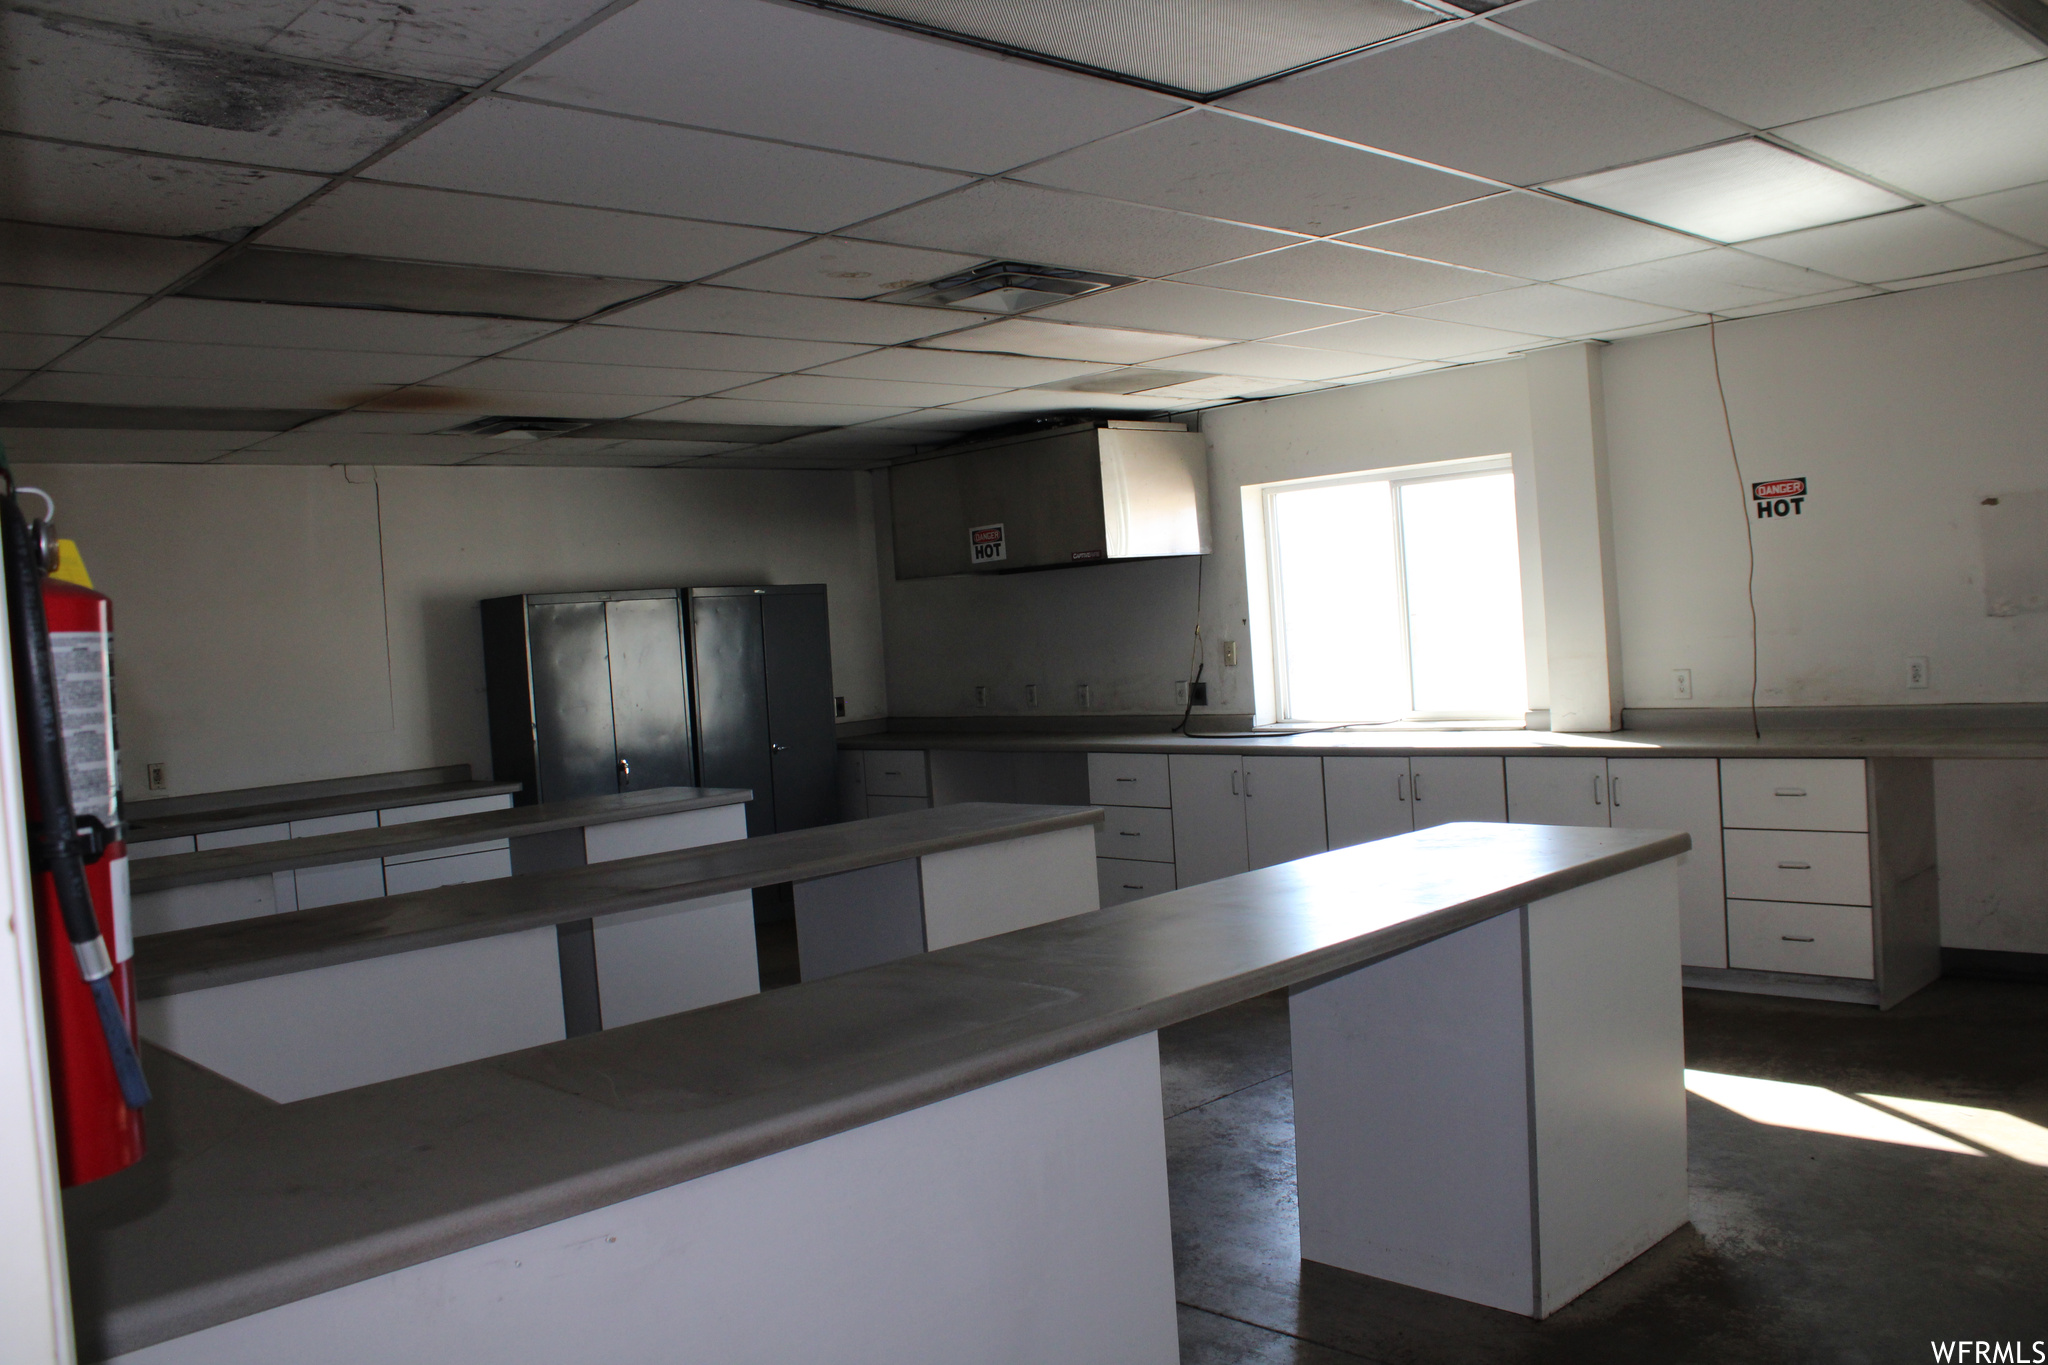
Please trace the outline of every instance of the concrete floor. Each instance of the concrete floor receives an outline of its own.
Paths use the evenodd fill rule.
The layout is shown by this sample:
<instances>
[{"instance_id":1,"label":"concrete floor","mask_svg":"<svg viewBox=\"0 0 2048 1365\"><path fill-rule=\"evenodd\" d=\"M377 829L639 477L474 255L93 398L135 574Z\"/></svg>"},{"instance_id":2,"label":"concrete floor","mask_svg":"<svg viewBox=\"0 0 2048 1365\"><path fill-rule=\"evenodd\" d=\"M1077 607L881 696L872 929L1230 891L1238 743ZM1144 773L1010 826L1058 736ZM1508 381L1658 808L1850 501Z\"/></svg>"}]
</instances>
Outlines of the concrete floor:
<instances>
[{"instance_id":1,"label":"concrete floor","mask_svg":"<svg viewBox=\"0 0 2048 1365\"><path fill-rule=\"evenodd\" d=\"M1757 1123L1696 1095L1690 1097L1691 1223L1544 1322L1300 1261L1296 1225L1286 998L1275 994L1161 1033L1183 1365L1379 1362L1389 1365L1640 1365L1688 1362L1840 1362L1862 1365L1931 1361L1930 1340L2022 1341L2024 1361L2048 1334L2048 1167L1987 1151L1962 1153ZM1686 999L1688 1066L1705 1071L1999 1110L2048 1127L2048 985L1944 979L1886 1014L1862 1007L1693 990Z\"/></svg>"}]
</instances>

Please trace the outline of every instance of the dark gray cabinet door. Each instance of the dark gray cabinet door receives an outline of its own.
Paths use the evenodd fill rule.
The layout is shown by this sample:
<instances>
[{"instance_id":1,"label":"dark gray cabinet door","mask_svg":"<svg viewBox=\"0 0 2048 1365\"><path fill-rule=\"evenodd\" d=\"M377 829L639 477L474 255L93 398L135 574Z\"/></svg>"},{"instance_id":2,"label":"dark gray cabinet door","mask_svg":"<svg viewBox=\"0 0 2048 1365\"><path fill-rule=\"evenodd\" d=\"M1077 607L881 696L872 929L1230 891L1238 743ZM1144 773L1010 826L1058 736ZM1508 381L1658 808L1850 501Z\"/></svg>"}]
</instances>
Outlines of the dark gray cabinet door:
<instances>
[{"instance_id":1,"label":"dark gray cabinet door","mask_svg":"<svg viewBox=\"0 0 2048 1365\"><path fill-rule=\"evenodd\" d=\"M612 794L618 791L605 611L604 602L534 604L529 608L528 627L540 801L551 802L583 796Z\"/></svg>"},{"instance_id":2,"label":"dark gray cabinet door","mask_svg":"<svg viewBox=\"0 0 2048 1365\"><path fill-rule=\"evenodd\" d=\"M699 724L699 781L707 787L750 787L756 795L746 808L749 835L776 832L774 774L770 763L768 703L764 680L760 596L747 594L691 597L692 641Z\"/></svg>"},{"instance_id":3,"label":"dark gray cabinet door","mask_svg":"<svg viewBox=\"0 0 2048 1365\"><path fill-rule=\"evenodd\" d=\"M836 819L836 736L826 595L822 592L767 593L755 599L760 603L776 825L777 830L791 830L831 823Z\"/></svg>"},{"instance_id":4,"label":"dark gray cabinet door","mask_svg":"<svg viewBox=\"0 0 2048 1365\"><path fill-rule=\"evenodd\" d=\"M604 603L614 738L618 765L617 790L693 785L688 698L684 672L681 625L676 597L620 599Z\"/></svg>"}]
</instances>

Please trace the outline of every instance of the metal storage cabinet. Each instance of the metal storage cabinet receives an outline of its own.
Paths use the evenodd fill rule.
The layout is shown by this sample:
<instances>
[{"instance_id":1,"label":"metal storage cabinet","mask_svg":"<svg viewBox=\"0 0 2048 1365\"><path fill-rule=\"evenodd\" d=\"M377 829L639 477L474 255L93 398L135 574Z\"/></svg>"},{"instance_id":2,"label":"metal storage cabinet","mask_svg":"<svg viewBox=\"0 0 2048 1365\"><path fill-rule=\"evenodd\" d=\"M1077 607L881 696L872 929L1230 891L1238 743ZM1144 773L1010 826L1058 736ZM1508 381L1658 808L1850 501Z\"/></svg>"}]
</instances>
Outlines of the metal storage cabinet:
<instances>
[{"instance_id":1,"label":"metal storage cabinet","mask_svg":"<svg viewBox=\"0 0 2048 1365\"><path fill-rule=\"evenodd\" d=\"M689 588L691 660L696 692L700 781L706 786L749 787L757 796L746 808L750 836L831 823L838 818L835 769L837 748L825 585Z\"/></svg>"},{"instance_id":2,"label":"metal storage cabinet","mask_svg":"<svg viewBox=\"0 0 2048 1365\"><path fill-rule=\"evenodd\" d=\"M495 776L525 783L517 799L521 805L695 782L691 719L678 589L519 595L481 603L490 732Z\"/></svg>"}]
</instances>

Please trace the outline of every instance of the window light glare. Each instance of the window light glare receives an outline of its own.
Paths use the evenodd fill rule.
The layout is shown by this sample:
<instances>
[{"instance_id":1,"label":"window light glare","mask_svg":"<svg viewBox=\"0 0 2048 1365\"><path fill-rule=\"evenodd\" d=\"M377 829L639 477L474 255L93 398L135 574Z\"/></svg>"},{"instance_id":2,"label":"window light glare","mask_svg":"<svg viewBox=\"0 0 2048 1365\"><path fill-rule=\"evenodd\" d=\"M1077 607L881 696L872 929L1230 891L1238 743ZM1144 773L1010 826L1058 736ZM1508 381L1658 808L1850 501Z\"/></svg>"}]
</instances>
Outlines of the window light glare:
<instances>
[{"instance_id":1,"label":"window light glare","mask_svg":"<svg viewBox=\"0 0 2048 1365\"><path fill-rule=\"evenodd\" d=\"M1687 1069L1684 1074L1686 1090L1752 1121L1768 1125L1975 1156L1983 1155L1977 1149L1850 1097L1817 1086Z\"/></svg>"},{"instance_id":2,"label":"window light glare","mask_svg":"<svg viewBox=\"0 0 2048 1365\"><path fill-rule=\"evenodd\" d=\"M1755 139L1745 139L1553 183L1544 188L1561 195L1717 241L1737 242L1861 218L1910 206L1907 199L1792 152Z\"/></svg>"}]
</instances>

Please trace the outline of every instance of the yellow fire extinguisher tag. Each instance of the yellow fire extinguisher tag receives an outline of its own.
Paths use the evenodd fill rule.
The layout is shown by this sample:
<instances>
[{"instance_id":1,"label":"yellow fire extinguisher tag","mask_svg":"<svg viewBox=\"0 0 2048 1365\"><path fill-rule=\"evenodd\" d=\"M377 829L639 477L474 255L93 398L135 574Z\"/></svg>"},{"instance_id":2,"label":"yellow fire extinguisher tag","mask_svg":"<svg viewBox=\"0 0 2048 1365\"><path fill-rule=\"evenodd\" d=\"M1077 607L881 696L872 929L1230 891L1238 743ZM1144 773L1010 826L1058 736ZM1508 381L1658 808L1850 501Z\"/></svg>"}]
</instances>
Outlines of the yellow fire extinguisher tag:
<instances>
[{"instance_id":1,"label":"yellow fire extinguisher tag","mask_svg":"<svg viewBox=\"0 0 2048 1365\"><path fill-rule=\"evenodd\" d=\"M68 539L59 539L56 566L51 570L50 577L90 589L94 586L75 541Z\"/></svg>"}]
</instances>

